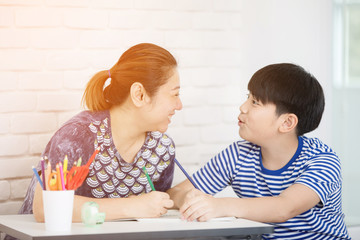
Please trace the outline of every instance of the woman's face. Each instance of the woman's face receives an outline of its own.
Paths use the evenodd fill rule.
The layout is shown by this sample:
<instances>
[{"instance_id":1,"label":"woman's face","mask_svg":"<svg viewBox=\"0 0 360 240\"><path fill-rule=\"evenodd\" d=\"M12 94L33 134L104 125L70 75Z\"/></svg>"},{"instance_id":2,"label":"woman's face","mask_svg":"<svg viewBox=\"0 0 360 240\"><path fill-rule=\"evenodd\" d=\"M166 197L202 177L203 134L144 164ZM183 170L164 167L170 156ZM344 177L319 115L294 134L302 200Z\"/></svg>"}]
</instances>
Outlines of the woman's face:
<instances>
[{"instance_id":1,"label":"woman's face","mask_svg":"<svg viewBox=\"0 0 360 240\"><path fill-rule=\"evenodd\" d=\"M180 84L179 77L178 73L176 69L174 69L172 74L165 84L160 87L155 95L151 97L151 101L149 104L147 117L146 121L149 123L150 131L156 131L165 132L170 124L172 116L174 115L176 110L182 110L182 103L179 96L180 88Z\"/></svg>"}]
</instances>

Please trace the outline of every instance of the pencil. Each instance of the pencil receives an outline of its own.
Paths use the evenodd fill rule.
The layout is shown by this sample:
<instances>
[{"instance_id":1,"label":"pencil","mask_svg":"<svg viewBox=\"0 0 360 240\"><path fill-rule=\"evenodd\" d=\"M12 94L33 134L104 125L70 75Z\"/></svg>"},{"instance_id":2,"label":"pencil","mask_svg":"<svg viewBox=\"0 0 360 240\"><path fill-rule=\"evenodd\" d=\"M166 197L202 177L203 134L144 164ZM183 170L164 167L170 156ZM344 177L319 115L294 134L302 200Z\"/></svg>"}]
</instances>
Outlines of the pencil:
<instances>
[{"instance_id":1,"label":"pencil","mask_svg":"<svg viewBox=\"0 0 360 240\"><path fill-rule=\"evenodd\" d=\"M46 190L46 180L45 180L46 178L45 173L46 175L45 170L45 163L43 158L41 158L41 164L42 174L41 172L43 185L43 190Z\"/></svg>"},{"instance_id":2,"label":"pencil","mask_svg":"<svg viewBox=\"0 0 360 240\"><path fill-rule=\"evenodd\" d=\"M95 158L97 154L98 154L100 150L100 146L98 147L97 147L88 161L86 165L88 168L92 162ZM78 162L78 167L79 165L79 161L81 164L81 156Z\"/></svg>"},{"instance_id":3,"label":"pencil","mask_svg":"<svg viewBox=\"0 0 360 240\"><path fill-rule=\"evenodd\" d=\"M61 161L59 164L60 177L61 181L61 190L65 190L64 175Z\"/></svg>"},{"instance_id":4,"label":"pencil","mask_svg":"<svg viewBox=\"0 0 360 240\"><path fill-rule=\"evenodd\" d=\"M146 166L142 167L143 170L146 176L151 187L152 191L156 191L152 181L145 167Z\"/></svg>"},{"instance_id":5,"label":"pencil","mask_svg":"<svg viewBox=\"0 0 360 240\"><path fill-rule=\"evenodd\" d=\"M68 164L68 160L67 155L65 155L64 162L63 171L66 172L67 170Z\"/></svg>"},{"instance_id":6,"label":"pencil","mask_svg":"<svg viewBox=\"0 0 360 240\"><path fill-rule=\"evenodd\" d=\"M44 190L43 184L41 179L37 171L33 165L32 168L32 169L41 186L42 189Z\"/></svg>"},{"instance_id":7,"label":"pencil","mask_svg":"<svg viewBox=\"0 0 360 240\"><path fill-rule=\"evenodd\" d=\"M67 155L65 155L64 162L63 170L64 180L64 184L66 184L67 177L67 173L68 161Z\"/></svg>"},{"instance_id":8,"label":"pencil","mask_svg":"<svg viewBox=\"0 0 360 240\"><path fill-rule=\"evenodd\" d=\"M80 157L77 162L76 166L79 167L80 167L82 162L82 158Z\"/></svg>"},{"instance_id":9,"label":"pencil","mask_svg":"<svg viewBox=\"0 0 360 240\"><path fill-rule=\"evenodd\" d=\"M190 176L188 174L186 171L177 160L176 157L174 160L175 162L185 175L187 178L192 184L195 188L199 190L198 186L197 186Z\"/></svg>"},{"instance_id":10,"label":"pencil","mask_svg":"<svg viewBox=\"0 0 360 240\"><path fill-rule=\"evenodd\" d=\"M61 176L60 171L59 164L56 164L56 184L57 190L62 190L61 178L60 174Z\"/></svg>"},{"instance_id":11,"label":"pencil","mask_svg":"<svg viewBox=\"0 0 360 240\"><path fill-rule=\"evenodd\" d=\"M47 167L45 171L47 178L48 179L51 174L51 165L49 161L47 161ZM47 181L45 182L46 188L47 190L51 190L49 186L49 182ZM46 161L46 156L45 158L45 163Z\"/></svg>"}]
</instances>

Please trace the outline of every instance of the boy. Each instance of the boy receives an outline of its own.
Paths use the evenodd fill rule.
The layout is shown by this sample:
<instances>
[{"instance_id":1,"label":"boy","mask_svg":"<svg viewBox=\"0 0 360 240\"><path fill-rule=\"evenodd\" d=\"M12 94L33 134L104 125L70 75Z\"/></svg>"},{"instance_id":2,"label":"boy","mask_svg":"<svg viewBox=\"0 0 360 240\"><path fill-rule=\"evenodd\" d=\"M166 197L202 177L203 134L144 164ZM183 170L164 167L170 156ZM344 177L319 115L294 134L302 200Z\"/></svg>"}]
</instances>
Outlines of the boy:
<instances>
[{"instance_id":1,"label":"boy","mask_svg":"<svg viewBox=\"0 0 360 240\"><path fill-rule=\"evenodd\" d=\"M344 221L341 203L341 191L342 185L340 161L333 150L316 138L308 138L303 135L317 128L320 122L324 108L324 94L321 86L315 78L301 67L293 64L282 63L267 66L254 73L248 85L249 95L247 100L240 107L240 114L238 118L239 133L242 140L233 143L213 158L193 175L193 179L201 191L195 189L188 179L168 191L182 215L183 219L203 221L216 217L233 216L252 220L271 223L275 225L274 234L264 235L263 239L350 239ZM239 198L215 198L211 196L223 189L230 184Z\"/></svg>"}]
</instances>

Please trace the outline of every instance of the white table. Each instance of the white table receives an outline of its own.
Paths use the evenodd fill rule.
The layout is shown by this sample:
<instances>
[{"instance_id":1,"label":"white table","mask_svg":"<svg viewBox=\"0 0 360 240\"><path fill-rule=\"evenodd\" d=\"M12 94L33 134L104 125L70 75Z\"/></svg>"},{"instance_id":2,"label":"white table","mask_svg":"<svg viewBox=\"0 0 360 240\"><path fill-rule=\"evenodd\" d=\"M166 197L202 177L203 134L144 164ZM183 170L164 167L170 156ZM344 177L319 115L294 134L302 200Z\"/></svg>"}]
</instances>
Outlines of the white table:
<instances>
[{"instance_id":1,"label":"white table","mask_svg":"<svg viewBox=\"0 0 360 240\"><path fill-rule=\"evenodd\" d=\"M81 223L73 223L71 231L67 232L51 232L45 230L45 224L36 222L33 215L0 215L0 231L20 239L27 240L48 240L63 239L72 240L83 239L89 240L136 239L163 239L209 237L241 236L250 239L259 239L262 233L273 233L273 226L267 224L241 219L237 219L229 221L194 222L176 221L130 221L108 222L92 227L88 227Z\"/></svg>"}]
</instances>

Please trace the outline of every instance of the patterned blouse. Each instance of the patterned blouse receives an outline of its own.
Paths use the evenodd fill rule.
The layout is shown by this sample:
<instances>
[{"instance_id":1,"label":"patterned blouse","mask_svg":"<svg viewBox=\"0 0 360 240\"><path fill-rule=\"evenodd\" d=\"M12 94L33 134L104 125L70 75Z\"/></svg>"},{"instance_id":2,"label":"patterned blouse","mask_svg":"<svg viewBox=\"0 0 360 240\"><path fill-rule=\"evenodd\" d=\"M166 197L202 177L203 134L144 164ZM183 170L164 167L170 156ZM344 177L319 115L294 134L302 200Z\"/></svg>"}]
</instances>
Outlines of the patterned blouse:
<instances>
[{"instance_id":1,"label":"patterned blouse","mask_svg":"<svg viewBox=\"0 0 360 240\"><path fill-rule=\"evenodd\" d=\"M96 148L100 145L100 151L90 166L90 170L88 175L83 184L76 190L75 194L88 197L97 198L112 198L127 197L131 195L138 195L152 191L150 185L142 168L145 167L157 191L165 191L170 188L173 180L175 151L175 146L172 140L168 135L158 132L148 132L144 144L136 155L133 163L128 163L122 159L115 146L112 137L109 111L92 112L88 111L83 111L75 116L63 125L54 135L51 139L42 155L47 156L51 164L53 171L60 160L62 163L66 154L68 158L68 171L77 160L82 159L82 165L86 164L88 160ZM19 213L32 213L32 207L34 191L37 180L33 176L24 202ZM40 170L40 163L37 169Z\"/></svg>"}]
</instances>

